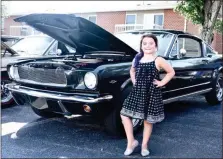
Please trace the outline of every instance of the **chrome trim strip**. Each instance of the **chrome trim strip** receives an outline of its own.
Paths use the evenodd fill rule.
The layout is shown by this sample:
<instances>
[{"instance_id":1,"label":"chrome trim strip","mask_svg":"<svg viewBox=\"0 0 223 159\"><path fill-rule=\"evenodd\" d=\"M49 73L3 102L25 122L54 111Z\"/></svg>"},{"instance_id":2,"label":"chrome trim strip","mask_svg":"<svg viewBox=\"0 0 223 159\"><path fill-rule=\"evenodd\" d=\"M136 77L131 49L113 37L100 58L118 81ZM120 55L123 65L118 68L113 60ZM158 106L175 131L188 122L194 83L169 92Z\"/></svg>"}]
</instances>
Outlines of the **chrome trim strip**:
<instances>
[{"instance_id":1,"label":"chrome trim strip","mask_svg":"<svg viewBox=\"0 0 223 159\"><path fill-rule=\"evenodd\" d=\"M166 58L168 51L170 48L171 47L171 43L173 41L174 35L173 33L170 42L169 42L168 46L165 52L164 55ZM172 46L171 51L173 47L173 45ZM175 44L173 43L173 44ZM174 41L175 42L175 41Z\"/></svg>"},{"instance_id":2,"label":"chrome trim strip","mask_svg":"<svg viewBox=\"0 0 223 159\"><path fill-rule=\"evenodd\" d=\"M178 100L178 99L193 95L197 95L201 94L206 93L212 90L212 88L210 88L200 91L195 92L184 95L171 98L164 100L163 101L164 104L170 103Z\"/></svg>"},{"instance_id":3,"label":"chrome trim strip","mask_svg":"<svg viewBox=\"0 0 223 159\"><path fill-rule=\"evenodd\" d=\"M13 92L16 92L25 94L36 97L44 98L48 98L62 100L74 101L78 102L89 103L96 103L104 101L108 101L112 99L113 99L113 97L112 95L108 95L101 97L96 98L84 96L76 95L72 96L68 96L59 94L52 93L42 92L31 90L24 89L19 86L20 85L12 84L8 84L7 83L6 88Z\"/></svg>"},{"instance_id":4,"label":"chrome trim strip","mask_svg":"<svg viewBox=\"0 0 223 159\"><path fill-rule=\"evenodd\" d=\"M63 84L49 83L42 83L31 80L21 79L17 79L16 81L18 82L32 84L44 86L51 86L58 87L62 88L67 87L67 84Z\"/></svg>"},{"instance_id":5,"label":"chrome trim strip","mask_svg":"<svg viewBox=\"0 0 223 159\"><path fill-rule=\"evenodd\" d=\"M171 58L172 58L171 54L175 43L178 39L178 36L174 41L172 47L170 51L170 53L168 57ZM167 56L167 53L164 55Z\"/></svg>"},{"instance_id":6,"label":"chrome trim strip","mask_svg":"<svg viewBox=\"0 0 223 159\"><path fill-rule=\"evenodd\" d=\"M89 94L89 95L87 96L91 96L92 94L93 98L94 96L99 94L99 93L95 91L95 92L73 92L69 93L65 92L54 91L48 90L42 90L29 87L25 86L21 86L20 84L20 88L26 89L27 90L31 90L44 92L56 94L61 94L69 96L75 95L79 95L82 96L83 94L83 96L87 94ZM90 94L88 93L92 93Z\"/></svg>"},{"instance_id":7,"label":"chrome trim strip","mask_svg":"<svg viewBox=\"0 0 223 159\"><path fill-rule=\"evenodd\" d=\"M210 84L212 82L208 82L200 84L199 84L186 87L181 88L168 91L164 91L163 93L167 93L180 90L189 88L198 86L203 85Z\"/></svg>"}]
</instances>

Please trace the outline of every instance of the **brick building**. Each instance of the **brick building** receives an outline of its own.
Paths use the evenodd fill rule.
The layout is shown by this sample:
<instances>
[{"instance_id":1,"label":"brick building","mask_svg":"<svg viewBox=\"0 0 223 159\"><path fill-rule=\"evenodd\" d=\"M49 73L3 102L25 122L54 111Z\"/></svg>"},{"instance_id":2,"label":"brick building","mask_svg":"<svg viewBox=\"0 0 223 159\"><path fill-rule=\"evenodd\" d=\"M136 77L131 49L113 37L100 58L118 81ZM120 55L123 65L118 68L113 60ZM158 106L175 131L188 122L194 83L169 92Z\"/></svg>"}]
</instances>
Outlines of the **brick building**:
<instances>
[{"instance_id":1,"label":"brick building","mask_svg":"<svg viewBox=\"0 0 223 159\"><path fill-rule=\"evenodd\" d=\"M87 19L95 23L111 33L116 33L122 31L136 29L150 29L154 28L159 29L174 29L188 32L194 34L198 36L200 35L200 27L191 23L190 21L185 21L185 18L178 13L173 10L175 4L170 2L162 5L139 6L132 8L126 8L122 10L115 10L91 12L73 13L76 15ZM21 23L14 22L13 19L21 15L12 15L4 20L4 29L1 34L14 35L21 35L25 31L27 32L29 28L33 34L32 29L28 27ZM222 53L222 35L214 32L214 39L212 43L213 48L220 53Z\"/></svg>"}]
</instances>

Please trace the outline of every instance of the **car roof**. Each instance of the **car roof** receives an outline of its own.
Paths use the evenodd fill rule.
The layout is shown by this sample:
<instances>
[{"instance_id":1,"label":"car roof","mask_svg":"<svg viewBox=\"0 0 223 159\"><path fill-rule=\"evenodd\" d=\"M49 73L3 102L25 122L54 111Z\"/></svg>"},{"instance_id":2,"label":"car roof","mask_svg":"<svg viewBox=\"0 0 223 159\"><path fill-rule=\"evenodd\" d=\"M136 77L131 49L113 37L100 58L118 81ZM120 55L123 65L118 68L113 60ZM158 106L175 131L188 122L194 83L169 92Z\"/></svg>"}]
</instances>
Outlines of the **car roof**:
<instances>
[{"instance_id":1,"label":"car roof","mask_svg":"<svg viewBox=\"0 0 223 159\"><path fill-rule=\"evenodd\" d=\"M45 34L37 34L35 35L29 35L24 37L51 37Z\"/></svg>"},{"instance_id":2,"label":"car roof","mask_svg":"<svg viewBox=\"0 0 223 159\"><path fill-rule=\"evenodd\" d=\"M1 35L1 37L8 38L21 38L21 36L17 36L9 35Z\"/></svg>"},{"instance_id":3,"label":"car roof","mask_svg":"<svg viewBox=\"0 0 223 159\"><path fill-rule=\"evenodd\" d=\"M5 35L1 35L1 39L9 39L7 40L14 39L20 39L24 37L19 36Z\"/></svg>"},{"instance_id":4,"label":"car roof","mask_svg":"<svg viewBox=\"0 0 223 159\"><path fill-rule=\"evenodd\" d=\"M178 30L164 29L136 29L138 30L127 31L119 32L122 33L126 33L141 32L168 32L174 34L178 34L176 35L180 34L191 35L193 34L190 34L190 33Z\"/></svg>"}]
</instances>

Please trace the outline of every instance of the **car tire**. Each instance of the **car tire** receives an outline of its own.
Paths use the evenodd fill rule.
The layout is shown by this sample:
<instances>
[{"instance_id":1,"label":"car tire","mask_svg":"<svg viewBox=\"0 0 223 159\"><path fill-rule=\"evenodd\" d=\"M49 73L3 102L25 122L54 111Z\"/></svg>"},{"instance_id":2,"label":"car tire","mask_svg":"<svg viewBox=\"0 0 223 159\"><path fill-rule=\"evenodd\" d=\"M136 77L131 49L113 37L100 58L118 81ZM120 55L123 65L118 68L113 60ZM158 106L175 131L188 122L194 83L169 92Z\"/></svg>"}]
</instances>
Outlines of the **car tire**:
<instances>
[{"instance_id":1,"label":"car tire","mask_svg":"<svg viewBox=\"0 0 223 159\"><path fill-rule=\"evenodd\" d=\"M31 107L35 114L36 114L44 118L48 118L59 117L63 117L63 115L61 114L56 113L48 111L46 110L48 109L38 109L32 106Z\"/></svg>"},{"instance_id":2,"label":"car tire","mask_svg":"<svg viewBox=\"0 0 223 159\"><path fill-rule=\"evenodd\" d=\"M218 72L216 77L212 84L212 88L211 92L207 93L205 96L206 100L210 105L214 105L218 104L222 102L223 88L223 73L219 72Z\"/></svg>"},{"instance_id":3,"label":"car tire","mask_svg":"<svg viewBox=\"0 0 223 159\"><path fill-rule=\"evenodd\" d=\"M12 95L11 94L4 86L4 85L9 83L11 82L8 77L2 77L1 80L1 106L3 107L7 107L12 106L16 103L15 102Z\"/></svg>"},{"instance_id":4,"label":"car tire","mask_svg":"<svg viewBox=\"0 0 223 159\"><path fill-rule=\"evenodd\" d=\"M120 101L121 104L116 104L119 105L119 106L114 109L105 119L104 124L105 122L105 127L108 132L109 133L116 136L124 137L126 136L124 128L121 120L120 113L122 106L122 105L124 101L127 97L132 89L132 86L127 86L122 92L121 98ZM133 119L133 130L135 134L139 129L141 127L142 121L143 120L137 119Z\"/></svg>"}]
</instances>

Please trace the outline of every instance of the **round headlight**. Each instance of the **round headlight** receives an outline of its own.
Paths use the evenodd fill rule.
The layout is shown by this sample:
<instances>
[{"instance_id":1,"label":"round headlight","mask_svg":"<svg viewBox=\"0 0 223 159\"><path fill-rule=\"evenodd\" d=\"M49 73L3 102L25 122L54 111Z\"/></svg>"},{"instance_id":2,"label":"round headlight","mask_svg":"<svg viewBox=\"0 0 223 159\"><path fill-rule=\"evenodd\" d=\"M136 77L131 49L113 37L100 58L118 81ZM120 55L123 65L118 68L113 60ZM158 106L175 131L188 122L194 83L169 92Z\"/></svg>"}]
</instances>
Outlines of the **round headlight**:
<instances>
[{"instance_id":1,"label":"round headlight","mask_svg":"<svg viewBox=\"0 0 223 159\"><path fill-rule=\"evenodd\" d=\"M95 74L91 72L87 72L84 77L84 82L87 88L92 89L94 89L96 87L97 83L97 78Z\"/></svg>"},{"instance_id":2,"label":"round headlight","mask_svg":"<svg viewBox=\"0 0 223 159\"><path fill-rule=\"evenodd\" d=\"M9 76L11 79L18 80L19 79L18 68L19 67L10 66L9 70L8 71Z\"/></svg>"}]
</instances>

